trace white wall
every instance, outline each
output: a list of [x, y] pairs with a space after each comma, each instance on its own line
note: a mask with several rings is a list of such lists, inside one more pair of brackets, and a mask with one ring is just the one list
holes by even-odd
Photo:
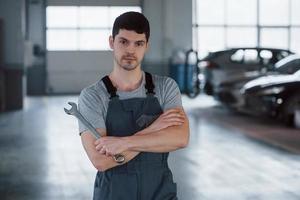
[[70, 51], [62, 52], [55, 52], [49, 51], [47, 54], [47, 61], [48, 83], [48, 88], [49, 92], [62, 93], [77, 93], [85, 87], [93, 83], [107, 74], [111, 71], [113, 64], [113, 60], [111, 51], [106, 51], [74, 52]]

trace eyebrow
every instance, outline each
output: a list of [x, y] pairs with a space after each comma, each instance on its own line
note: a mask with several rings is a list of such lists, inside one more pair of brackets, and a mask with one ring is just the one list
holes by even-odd
[[[119, 37], [119, 39], [129, 41], [131, 40], [127, 40], [129, 39], [123, 37]], [[144, 42], [145, 43], [147, 41], [143, 40], [138, 40], [133, 42], [139, 42], [137, 43]]]

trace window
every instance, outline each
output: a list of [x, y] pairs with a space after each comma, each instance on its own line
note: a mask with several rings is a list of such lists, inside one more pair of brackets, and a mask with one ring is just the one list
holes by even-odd
[[47, 29], [46, 34], [47, 42], [47, 50], [52, 51], [88, 51], [109, 50], [108, 38], [111, 33], [113, 23], [116, 17], [127, 11], [134, 11], [141, 12], [141, 8], [137, 6], [128, 7], [122, 6], [48, 6], [46, 9], [46, 25]]
[[259, 63], [260, 59], [258, 56], [258, 54], [257, 50], [252, 49], [248, 49], [244, 51], [244, 63], [247, 64], [255, 64]]
[[244, 50], [240, 50], [242, 49], [238, 50], [231, 56], [231, 60], [237, 62], [242, 62], [242, 61], [244, 57]]
[[[230, 47], [246, 47], [250, 46], [251, 47], [256, 46], [257, 42], [257, 37], [256, 35], [257, 29], [255, 25], [257, 20], [256, 17], [256, 8], [257, 6], [256, 1], [252, 0], [195, 0], [194, 4], [196, 12], [193, 25], [194, 29], [194, 38], [195, 44], [194, 48], [198, 49], [200, 58], [206, 55], [211, 51], [215, 51]], [[246, 34], [248, 38], [244, 38]]]
[[259, 13], [260, 13], [259, 20], [259, 24], [262, 25], [274, 25], [285, 26], [289, 24], [289, 0], [260, 0], [259, 3], [260, 3], [259, 8], [260, 8]]
[[226, 9], [227, 17], [226, 15], [228, 25], [255, 25], [256, 23], [256, 5], [257, 7], [256, 1], [252, 0], [227, 0]]
[[201, 0], [201, 2], [199, 5], [198, 3], [197, 12], [198, 10], [197, 15], [198, 23], [204, 25], [211, 25], [209, 24], [222, 25], [224, 22], [224, 1], [222, 0]]
[[[256, 46], [257, 40], [257, 34], [256, 36], [257, 29], [253, 27], [229, 27], [228, 26], [227, 31], [226, 43], [228, 47], [242, 47], [240, 46], [247, 47], [251, 47]], [[245, 36], [247, 36], [247, 39], [245, 39]]]
[[288, 29], [284, 28], [261, 28], [261, 34], [260, 41], [260, 45], [264, 47], [289, 49], [288, 48]]
[[291, 28], [291, 45], [290, 49], [295, 52], [300, 53], [300, 27], [295, 28], [297, 27], [293, 28]]
[[199, 29], [198, 33], [199, 43], [202, 45], [199, 45], [198, 50], [199, 48], [199, 52], [209, 52], [213, 51], [217, 49], [224, 49], [224, 28], [222, 27], [214, 27], [216, 28], [210, 27], [205, 27], [207, 28]]
[[300, 6], [300, 1], [298, 0], [291, 0], [291, 24], [294, 25], [298, 25], [299, 27], [300, 23], [300, 14], [299, 10]]
[[193, 27], [193, 48], [198, 50], [198, 54], [200, 58], [204, 57], [211, 51], [216, 51], [229, 48], [242, 47], [260, 47], [281, 48], [288, 49], [296, 53], [300, 53], [300, 12], [298, 12], [300, 5], [300, 0], [194, 0], [193, 4], [194, 8]]

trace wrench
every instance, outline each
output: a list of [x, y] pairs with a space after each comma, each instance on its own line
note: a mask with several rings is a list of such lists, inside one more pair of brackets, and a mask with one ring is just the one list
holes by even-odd
[[[71, 105], [71, 109], [68, 109], [64, 108], [65, 113], [69, 115], [73, 115], [74, 116], [84, 124], [91, 132], [96, 139], [99, 139], [101, 137], [100, 135], [97, 131], [93, 126], [93, 125], [88, 122], [81, 114], [77, 109], [77, 104], [73, 102], [68, 102], [69, 105]], [[114, 160], [119, 164], [121, 164], [125, 162], [125, 158], [122, 154], [118, 154], [113, 156]]]

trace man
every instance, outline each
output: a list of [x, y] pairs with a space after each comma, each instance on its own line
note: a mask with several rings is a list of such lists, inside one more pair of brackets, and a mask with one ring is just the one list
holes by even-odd
[[[109, 38], [109, 44], [113, 51], [114, 63], [112, 73], [82, 91], [79, 98], [79, 109], [82, 114], [97, 130], [103, 137], [97, 140], [92, 135], [83, 124], [79, 122], [79, 129], [85, 150], [94, 167], [98, 170], [94, 187], [94, 200], [162, 200], [177, 199], [177, 190], [170, 170], [167, 163], [168, 152], [176, 150], [187, 146], [189, 137], [189, 127], [187, 117], [182, 107], [180, 92], [174, 80], [167, 77], [155, 76], [141, 70], [141, 62], [148, 48], [150, 31], [148, 20], [141, 13], [133, 12], [128, 12], [117, 17], [114, 23], [112, 34]], [[121, 154], [126, 158], [124, 163], [117, 163], [112, 157], [117, 154]]]

